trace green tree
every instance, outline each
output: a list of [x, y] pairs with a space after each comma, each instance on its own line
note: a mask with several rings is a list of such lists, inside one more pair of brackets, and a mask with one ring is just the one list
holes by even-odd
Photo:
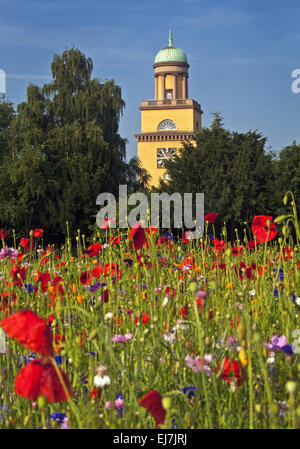
[[299, 215], [300, 209], [300, 144], [298, 144], [294, 141], [291, 145], [285, 147], [280, 151], [277, 163], [277, 196], [279, 193], [278, 203], [279, 207], [276, 214], [280, 215], [286, 211], [286, 207], [284, 206], [282, 201], [284, 196], [285, 192], [289, 191], [293, 192], [296, 204], [297, 209]]
[[250, 131], [246, 133], [234, 132], [224, 129], [221, 115], [217, 112], [210, 128], [203, 128], [192, 141], [184, 143], [179, 155], [165, 165], [172, 180], [167, 183], [161, 180], [160, 189], [169, 192], [179, 192], [204, 193], [205, 213], [212, 212], [218, 212], [221, 218], [220, 222], [226, 221], [230, 237], [235, 238], [234, 231], [235, 227], [241, 228], [245, 222], [251, 222], [254, 215], [259, 214], [268, 214], [272, 212], [272, 203], [271, 199], [275, 176], [273, 163], [274, 155], [265, 149], [266, 139], [256, 131]]
[[67, 220], [73, 234], [80, 228], [85, 231], [94, 219], [97, 212], [96, 199], [99, 193], [107, 191], [117, 195], [119, 184], [125, 183], [127, 178], [126, 149], [126, 141], [118, 133], [119, 121], [125, 105], [121, 95], [121, 88], [112, 80], [101, 81], [91, 77], [93, 66], [91, 59], [86, 57], [77, 48], [64, 51], [63, 55], [55, 55], [51, 67], [53, 81], [41, 88], [30, 84], [27, 90], [27, 101], [18, 105], [16, 116], [11, 123], [10, 130], [11, 136], [8, 154], [0, 174], [0, 186], [4, 185], [6, 176], [6, 189], [0, 193], [0, 202], [1, 224], [7, 227], [14, 227], [23, 233], [34, 227], [43, 227], [53, 240], [62, 238], [65, 234]]

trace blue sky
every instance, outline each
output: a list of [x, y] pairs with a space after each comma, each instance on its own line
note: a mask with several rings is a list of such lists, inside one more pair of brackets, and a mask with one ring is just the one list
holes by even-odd
[[243, 132], [256, 129], [268, 138], [267, 145], [276, 151], [295, 140], [300, 144], [300, 94], [293, 94], [291, 72], [300, 67], [300, 0], [177, 0], [153, 0], [148, 2], [141, 0], [0, 0], [0, 69], [6, 70], [7, 78], [6, 89], [8, 98], [16, 104], [26, 99], [26, 87], [31, 82], [40, 85], [50, 80], [50, 65], [54, 54], [74, 46], [93, 59], [94, 68], [93, 76], [102, 79], [114, 79], [121, 87], [126, 106], [120, 125], [120, 134], [128, 139], [127, 158], [136, 155], [136, 142], [133, 134], [140, 132], [140, 114], [139, 107], [141, 99], [154, 99], [153, 61], [157, 52], [168, 44], [168, 29], [173, 31], [174, 45], [184, 50], [189, 60], [189, 96], [199, 102], [203, 110], [203, 126], [210, 126], [213, 111], [221, 111], [226, 128]]

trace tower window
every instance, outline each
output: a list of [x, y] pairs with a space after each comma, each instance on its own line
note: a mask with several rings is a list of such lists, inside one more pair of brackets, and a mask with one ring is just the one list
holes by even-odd
[[166, 90], [166, 94], [164, 95], [166, 95], [166, 99], [171, 100], [173, 99], [173, 91], [171, 90]]
[[158, 130], [176, 130], [177, 128], [177, 127], [174, 121], [170, 120], [171, 119], [166, 119], [159, 123], [158, 128]]

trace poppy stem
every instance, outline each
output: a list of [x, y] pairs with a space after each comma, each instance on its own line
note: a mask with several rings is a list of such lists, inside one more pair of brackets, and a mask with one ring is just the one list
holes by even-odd
[[54, 358], [52, 357], [51, 356], [51, 360], [53, 364], [60, 381], [61, 384], [63, 388], [72, 411], [73, 412], [78, 424], [78, 426], [81, 430], [83, 428], [81, 422], [80, 418], [77, 411], [76, 407], [70, 396], [69, 392], [66, 386], [62, 376]]

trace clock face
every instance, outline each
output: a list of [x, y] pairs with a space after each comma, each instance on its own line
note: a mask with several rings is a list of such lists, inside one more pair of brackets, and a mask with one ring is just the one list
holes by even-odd
[[157, 151], [157, 167], [160, 168], [164, 168], [164, 165], [165, 161], [172, 160], [176, 154], [176, 149], [170, 148], [159, 148]]

